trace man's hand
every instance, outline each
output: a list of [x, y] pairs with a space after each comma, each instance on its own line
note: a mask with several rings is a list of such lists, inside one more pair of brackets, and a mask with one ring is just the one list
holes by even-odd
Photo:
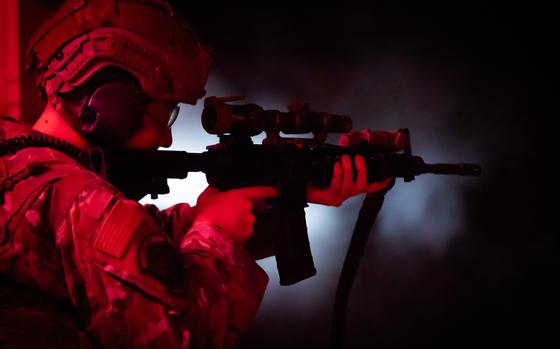
[[309, 203], [321, 204], [331, 206], [339, 206], [347, 199], [353, 196], [363, 193], [371, 193], [389, 189], [394, 183], [394, 178], [388, 178], [378, 182], [367, 183], [367, 172], [365, 160], [361, 155], [357, 155], [354, 160], [355, 167], [357, 172], [355, 182], [353, 179], [353, 170], [350, 156], [344, 154], [341, 158], [341, 162], [337, 162], [334, 167], [333, 176], [329, 187], [324, 189], [308, 186], [307, 191], [307, 199]]
[[198, 198], [194, 214], [194, 224], [202, 223], [219, 226], [227, 237], [238, 243], [243, 243], [253, 235], [253, 226], [255, 221], [255, 217], [252, 213], [253, 204], [259, 200], [276, 197], [280, 194], [277, 189], [273, 187], [263, 186], [258, 186], [235, 189], [221, 192], [214, 188], [209, 186], [205, 190]]

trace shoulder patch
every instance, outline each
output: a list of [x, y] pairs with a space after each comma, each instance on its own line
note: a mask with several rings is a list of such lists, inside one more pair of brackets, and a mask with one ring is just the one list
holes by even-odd
[[186, 285], [184, 276], [183, 265], [179, 252], [176, 249], [166, 237], [158, 234], [154, 234], [144, 239], [141, 244], [138, 253], [138, 259], [141, 273], [147, 273], [165, 285], [169, 293], [176, 296], [181, 296], [186, 294]]
[[94, 243], [95, 248], [105, 253], [120, 259], [142, 221], [143, 216], [138, 207], [120, 199], [112, 208], [103, 223], [98, 233]]

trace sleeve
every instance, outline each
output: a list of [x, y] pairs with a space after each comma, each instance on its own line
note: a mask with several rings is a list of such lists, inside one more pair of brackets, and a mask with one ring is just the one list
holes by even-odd
[[182, 247], [178, 248], [150, 213], [139, 203], [125, 198], [106, 183], [101, 181], [89, 185], [76, 199], [56, 233], [66, 284], [73, 302], [85, 327], [99, 346], [110, 348], [227, 348], [233, 346], [237, 336], [245, 330], [257, 311], [268, 280], [267, 276], [242, 248], [234, 248], [232, 242], [224, 238], [214, 226], [193, 226], [185, 235]]

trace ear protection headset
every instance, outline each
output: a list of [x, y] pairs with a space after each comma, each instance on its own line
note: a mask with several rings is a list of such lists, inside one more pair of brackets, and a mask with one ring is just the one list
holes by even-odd
[[84, 138], [99, 146], [113, 148], [122, 146], [142, 125], [145, 111], [151, 99], [147, 96], [137, 82], [126, 78], [114, 78], [96, 85], [88, 93], [79, 116], [79, 127]]

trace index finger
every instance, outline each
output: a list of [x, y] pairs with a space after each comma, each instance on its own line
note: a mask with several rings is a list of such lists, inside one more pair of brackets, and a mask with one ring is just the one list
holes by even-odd
[[200, 197], [209, 197], [214, 195], [220, 192], [218, 189], [210, 185], [208, 185], [205, 189], [199, 196]]
[[200, 193], [197, 199], [197, 205], [204, 203], [207, 200], [211, 197], [219, 193], [220, 191], [216, 188], [209, 185], [201, 194]]
[[279, 191], [275, 187], [269, 186], [255, 186], [251, 187], [247, 187], [235, 189], [230, 190], [230, 192], [234, 192], [249, 200], [254, 201], [260, 199], [277, 197], [279, 195]]

